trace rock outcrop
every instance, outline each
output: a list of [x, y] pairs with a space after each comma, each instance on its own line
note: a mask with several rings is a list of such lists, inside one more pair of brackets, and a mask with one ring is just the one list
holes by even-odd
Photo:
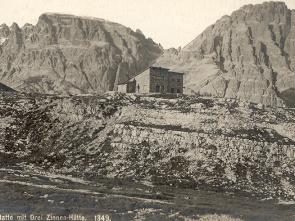
[[157, 63], [159, 65], [168, 67], [178, 71], [182, 71], [186, 73], [185, 87], [187, 93], [197, 93], [219, 97], [234, 98], [269, 105], [295, 105], [295, 10], [291, 10], [282, 2], [267, 2], [259, 5], [247, 5], [236, 11], [230, 16], [225, 16], [209, 27], [195, 39], [180, 51], [175, 49], [167, 50]]
[[130, 29], [119, 24], [100, 19], [60, 14], [53, 14], [47, 13], [40, 16], [38, 22], [35, 26], [27, 24], [21, 28], [15, 23], [10, 27], [4, 24], [0, 26], [0, 81], [17, 90], [29, 92], [54, 93], [68, 93], [72, 94], [83, 93], [102, 93], [106, 91], [115, 89], [118, 82], [123, 81], [147, 67], [157, 58], [162, 54], [162, 48], [152, 40], [147, 38], [139, 31], [135, 32]]
[[295, 113], [294, 109], [277, 108], [265, 108], [260, 105], [226, 99], [213, 99], [197, 97], [167, 98], [125, 96], [121, 95], [100, 97], [94, 96], [66, 97], [7, 94], [0, 94], [0, 168], [18, 165], [23, 168], [38, 168], [43, 171], [86, 177], [128, 179], [140, 181], [148, 181], [154, 184], [234, 192], [264, 197], [295, 198]]

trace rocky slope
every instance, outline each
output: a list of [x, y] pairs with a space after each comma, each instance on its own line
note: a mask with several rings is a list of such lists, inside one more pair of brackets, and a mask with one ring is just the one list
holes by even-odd
[[197, 97], [166, 98], [162, 97], [140, 97], [117, 95], [78, 97], [66, 97], [25, 95], [2, 93], [0, 101], [0, 168], [19, 168], [53, 172], [82, 177], [86, 179], [99, 178], [111, 178], [147, 181], [157, 185], [164, 185], [234, 192], [264, 197], [294, 198], [295, 194], [295, 109], [275, 108], [264, 108], [260, 105], [226, 99], [212, 99]]
[[10, 28], [4, 24], [0, 26], [0, 81], [15, 89], [28, 92], [55, 93], [101, 93], [106, 91], [115, 89], [118, 82], [123, 81], [150, 65], [152, 62], [162, 54], [162, 48], [151, 39], [147, 39], [139, 30], [135, 32], [130, 29], [119, 24], [100, 19], [60, 14], [53, 14], [47, 13], [40, 16], [38, 22], [35, 26], [27, 24], [20, 28], [15, 22]]
[[185, 84], [187, 93], [197, 93], [210, 95], [220, 97], [233, 98], [271, 105], [294, 105], [295, 72], [295, 10], [291, 10], [282, 2], [267, 2], [257, 5], [247, 5], [232, 13], [231, 16], [225, 16], [209, 27], [194, 40], [181, 50], [171, 49], [166, 51], [164, 55], [158, 60], [158, 64], [179, 71], [186, 72], [186, 78]]

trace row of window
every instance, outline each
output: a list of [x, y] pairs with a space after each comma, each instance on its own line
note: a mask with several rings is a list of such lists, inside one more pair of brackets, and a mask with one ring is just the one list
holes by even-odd
[[[181, 79], [176, 79], [179, 84], [181, 81]], [[173, 78], [170, 80], [173, 82], [176, 80]]]
[[[170, 88], [170, 93], [181, 93], [181, 89], [179, 88]], [[164, 86], [162, 85], [163, 86], [156, 85], [156, 92], [164, 92]]]
[[[176, 93], [181, 93], [181, 91], [178, 87], [176, 90]], [[175, 89], [173, 88], [171, 88], [171, 93], [175, 93]]]
[[[164, 81], [165, 80], [164, 76], [154, 76], [152, 79], [152, 81]], [[182, 80], [180, 78], [174, 79], [176, 78], [171, 78], [172, 83], [173, 82], [178, 81], [176, 82], [181, 83]]]

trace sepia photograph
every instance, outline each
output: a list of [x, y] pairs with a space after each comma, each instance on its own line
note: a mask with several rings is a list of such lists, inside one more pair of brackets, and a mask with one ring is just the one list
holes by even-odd
[[0, 0], [0, 221], [295, 221], [295, 0], [270, 1], [266, 0], [7, 0]]

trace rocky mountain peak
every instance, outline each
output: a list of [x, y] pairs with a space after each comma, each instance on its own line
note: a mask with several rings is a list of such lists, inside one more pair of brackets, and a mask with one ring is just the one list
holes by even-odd
[[0, 25], [0, 29], [7, 27], [9, 27], [5, 24], [7, 23], [3, 23], [1, 24]]
[[87, 93], [102, 93], [109, 90], [114, 90], [119, 82], [125, 80], [151, 65], [162, 53], [163, 49], [151, 39], [146, 39], [143, 34], [135, 32], [129, 28], [119, 24], [96, 18], [86, 17], [81, 17], [72, 15], [53, 13], [45, 13], [40, 16], [36, 26], [28, 24], [20, 29], [17, 24], [13, 24], [9, 33], [5, 38], [7, 43], [3, 44], [0, 49], [0, 80], [9, 86], [19, 90], [24, 91], [47, 93], [64, 93], [68, 94]]
[[10, 30], [14, 30], [19, 31], [20, 29], [20, 28], [17, 23], [15, 23], [15, 22], [11, 25]]
[[235, 98], [248, 101], [270, 105], [294, 105], [295, 71], [295, 12], [287, 8], [286, 4], [282, 2], [264, 2], [266, 3], [255, 5], [246, 5], [231, 14], [231, 16], [225, 16], [209, 27], [195, 39], [182, 49], [178, 56], [167, 52], [159, 58], [157, 64], [172, 69], [186, 73], [185, 79], [186, 89], [186, 93], [194, 93], [213, 96]]
[[287, 4], [286, 6], [285, 2], [279, 1], [267, 1], [260, 4], [248, 4], [243, 6], [239, 9], [234, 12], [232, 13], [234, 13], [238, 11], [251, 11], [256, 9], [267, 8], [269, 9], [282, 8], [288, 9]]
[[23, 32], [26, 36], [27, 36], [33, 33], [35, 26], [31, 24], [27, 23], [21, 28]]
[[5, 38], [9, 36], [10, 32], [10, 30], [8, 26], [4, 23], [5, 24], [1, 24], [0, 27], [0, 38], [3, 37], [1, 38]]
[[57, 21], [59, 22], [63, 20], [79, 20], [94, 21], [107, 22], [107, 21], [101, 18], [92, 17], [88, 16], [78, 16], [70, 14], [58, 13], [47, 12], [40, 15], [38, 20], [41, 21], [41, 20], [46, 21], [48, 21], [48, 19], [52, 21]]

